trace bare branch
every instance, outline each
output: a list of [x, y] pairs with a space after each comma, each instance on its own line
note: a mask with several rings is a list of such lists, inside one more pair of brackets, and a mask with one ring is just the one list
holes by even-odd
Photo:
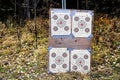
[[38, 0], [36, 4], [38, 5], [38, 4], [40, 0]]
[[11, 0], [9, 1], [11, 1], [14, 6], [16, 4]]
[[[17, 2], [16, 3], [18, 6], [22, 7], [22, 5]], [[13, 4], [15, 5], [15, 1], [14, 3], [13, 0], [10, 0], [12, 3]]]

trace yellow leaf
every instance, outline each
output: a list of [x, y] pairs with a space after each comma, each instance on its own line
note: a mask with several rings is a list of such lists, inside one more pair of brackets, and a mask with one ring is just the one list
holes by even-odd
[[103, 42], [103, 37], [100, 36], [99, 39], [100, 42]]

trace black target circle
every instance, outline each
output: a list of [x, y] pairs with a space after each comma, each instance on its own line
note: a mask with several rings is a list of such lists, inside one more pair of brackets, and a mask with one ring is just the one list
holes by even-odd
[[65, 20], [68, 20], [69, 18], [68, 14], [67, 16], [66, 14], [64, 17]]
[[53, 17], [54, 20], [57, 20], [58, 18], [57, 14], [56, 16], [55, 14]]
[[54, 26], [53, 29], [54, 31], [58, 31], [58, 27]]
[[67, 68], [67, 64], [63, 64], [62, 66], [63, 68]]
[[51, 68], [55, 69], [53, 68], [56, 68], [56, 64], [52, 64], [51, 67]]
[[75, 17], [74, 19], [75, 21], [79, 21], [79, 17]]
[[88, 55], [86, 53], [84, 56], [85, 59], [88, 59]]
[[74, 28], [74, 32], [78, 32], [80, 30], [78, 28]]
[[63, 57], [67, 57], [67, 53], [65, 51], [62, 55]]
[[67, 27], [66, 25], [64, 28], [65, 31], [68, 31], [69, 29], [68, 25]]
[[77, 59], [78, 57], [75, 53], [73, 56], [73, 59]]
[[52, 57], [56, 57], [56, 53], [52, 53], [51, 57], [52, 55]]
[[79, 69], [78, 68], [77, 66], [73, 65], [72, 69], [75, 70]]
[[89, 19], [91, 18], [87, 17], [84, 19], [88, 22], [91, 20]]
[[88, 70], [88, 66], [86, 64], [83, 68], [84, 70]]
[[86, 28], [85, 31], [86, 32], [88, 33], [90, 30], [89, 28]]

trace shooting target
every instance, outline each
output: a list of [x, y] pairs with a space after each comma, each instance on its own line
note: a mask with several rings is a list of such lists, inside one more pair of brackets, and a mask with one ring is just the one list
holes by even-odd
[[60, 56], [59, 56], [55, 58], [55, 62], [57, 65], [61, 65], [64, 61], [64, 59]]
[[71, 67], [71, 71], [81, 72], [82, 73], [86, 73], [90, 71], [90, 54], [88, 50], [74, 50], [72, 51], [71, 52], [71, 59], [70, 57], [71, 61], [71, 65], [70, 63]]
[[92, 15], [88, 12], [76, 12], [72, 17], [72, 32], [75, 37], [87, 37], [91, 35], [92, 23]]
[[61, 18], [57, 20], [57, 26], [61, 28], [65, 26], [66, 25], [66, 21], [63, 21], [65, 20]]
[[85, 63], [84, 59], [82, 58], [78, 58], [76, 62], [77, 66], [82, 67]]
[[[92, 40], [88, 38], [91, 38], [92, 30], [93, 12], [88, 10], [77, 10], [59, 9], [51, 9], [50, 12], [50, 25], [49, 46], [49, 68], [48, 68], [50, 73], [62, 73], [70, 71], [80, 72], [84, 74], [84, 73], [88, 73], [90, 70], [90, 66], [91, 56], [90, 52], [86, 49], [84, 48], [90, 48], [90, 41]], [[84, 43], [86, 44], [81, 44]], [[53, 48], [54, 47], [56, 48]]]
[[86, 22], [82, 20], [78, 22], [78, 26], [81, 30], [82, 29], [86, 27]]
[[68, 52], [67, 48], [52, 48], [49, 52], [49, 71], [53, 73], [64, 72], [70, 71], [69, 70], [69, 50]]
[[70, 35], [71, 31], [71, 21], [70, 14], [70, 10], [54, 9], [52, 9], [51, 12], [51, 20], [50, 18], [51, 22], [51, 25], [50, 23], [51, 27], [51, 33], [52, 37], [54, 35]]

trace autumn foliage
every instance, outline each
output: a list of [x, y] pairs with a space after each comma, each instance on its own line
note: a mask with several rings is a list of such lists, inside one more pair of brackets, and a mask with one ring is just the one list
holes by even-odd
[[[25, 25], [21, 27], [22, 26], [18, 26], [19, 28], [13, 26], [9, 27], [7, 27], [4, 23], [0, 22], [0, 79], [10, 79], [14, 80], [18, 79], [29, 80], [33, 79], [34, 80], [78, 80], [82, 79], [89, 80], [95, 79], [108, 80], [112, 79], [115, 80], [119, 80], [120, 78], [120, 30], [120, 19], [116, 17], [117, 18], [112, 18], [107, 15], [95, 15], [94, 22], [93, 32], [92, 47], [91, 71], [88, 75], [83, 75], [79, 73], [73, 73], [58, 74], [52, 75], [47, 73], [48, 61], [48, 49], [47, 51], [48, 45], [48, 38], [49, 20], [47, 19], [43, 19], [39, 17], [37, 19], [37, 35], [38, 40], [37, 45], [38, 45], [38, 49], [35, 48], [35, 40], [36, 38], [34, 33], [35, 33], [34, 21], [30, 20], [26, 21]], [[17, 31], [19, 31], [19, 39], [18, 40], [18, 36]]]

